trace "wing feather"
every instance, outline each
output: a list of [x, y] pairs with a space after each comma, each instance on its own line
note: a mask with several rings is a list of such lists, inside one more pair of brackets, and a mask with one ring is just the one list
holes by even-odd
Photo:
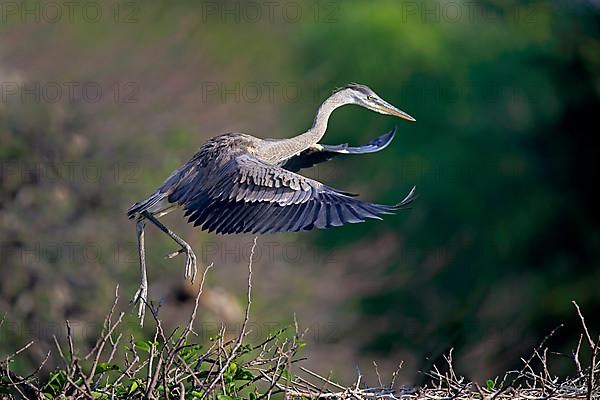
[[386, 206], [365, 202], [316, 181], [297, 174], [278, 166], [267, 164], [249, 153], [241, 152], [218, 165], [203, 168], [190, 167], [188, 171], [179, 172], [180, 180], [175, 183], [168, 197], [168, 201], [182, 205], [189, 222], [205, 230], [222, 234], [237, 233], [264, 233], [309, 230], [315, 227], [324, 228], [351, 223], [363, 222], [367, 218], [379, 218], [380, 214], [390, 213], [413, 200], [408, 198], [397, 206]]
[[372, 140], [364, 145], [356, 147], [351, 147], [347, 144], [335, 145], [323, 145], [321, 144], [310, 147], [301, 153], [286, 160], [282, 165], [283, 168], [293, 172], [297, 172], [302, 169], [311, 167], [315, 165], [332, 159], [337, 156], [347, 154], [366, 154], [381, 151], [389, 145], [395, 136], [396, 132], [395, 126], [394, 129]]
[[307, 204], [303, 204], [294, 204], [293, 209], [293, 213], [291, 213], [286, 224], [283, 226], [282, 231], [291, 232], [289, 231], [294, 231], [293, 227], [297, 222], [300, 215], [301, 215]]
[[308, 224], [307, 222], [312, 214], [312, 210], [315, 206], [315, 202], [311, 200], [311, 201], [303, 204], [300, 212], [296, 218], [296, 220], [290, 230], [296, 232], [302, 230], [304, 226]]

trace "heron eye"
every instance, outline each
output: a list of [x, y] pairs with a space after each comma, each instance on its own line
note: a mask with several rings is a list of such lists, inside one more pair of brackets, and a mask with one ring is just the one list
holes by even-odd
[[374, 97], [370, 95], [369, 96], [368, 94], [367, 99], [372, 101], [373, 99], [374, 101]]

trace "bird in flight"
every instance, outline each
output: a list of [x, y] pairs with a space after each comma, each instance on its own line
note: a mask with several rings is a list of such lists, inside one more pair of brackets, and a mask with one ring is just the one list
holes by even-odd
[[343, 154], [363, 154], [377, 152], [386, 147], [394, 137], [396, 129], [375, 139], [363, 146], [327, 145], [318, 143], [325, 134], [330, 114], [341, 105], [354, 104], [384, 114], [415, 121], [411, 116], [385, 101], [366, 85], [351, 84], [336, 91], [320, 105], [311, 129], [290, 139], [261, 139], [244, 133], [228, 133], [213, 138], [204, 143], [188, 162], [174, 172], [147, 198], [131, 206], [127, 213], [130, 219], [136, 219], [141, 278], [140, 286], [131, 302], [139, 303], [138, 316], [143, 324], [148, 288], [145, 262], [144, 229], [148, 220], [176, 242], [182, 248], [166, 257], [171, 258], [182, 253], [186, 255], [185, 278], [193, 282], [196, 275], [196, 257], [190, 245], [163, 224], [157, 219], [177, 208], [182, 208], [189, 222], [209, 232], [220, 234], [247, 233], [260, 234], [282, 232], [308, 231], [314, 228], [326, 228], [361, 222], [368, 218], [380, 219], [379, 215], [392, 213], [410, 203], [415, 197], [414, 186], [402, 201], [395, 205], [379, 205], [360, 200], [352, 195], [296, 173], [301, 170]]

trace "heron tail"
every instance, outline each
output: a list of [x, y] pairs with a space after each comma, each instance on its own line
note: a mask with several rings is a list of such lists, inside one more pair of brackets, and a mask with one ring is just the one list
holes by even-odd
[[137, 202], [130, 207], [127, 211], [127, 215], [130, 220], [135, 217], [144, 211], [148, 211], [148, 210], [152, 211], [152, 208], [158, 204], [165, 199], [165, 194], [157, 191], [144, 200]]

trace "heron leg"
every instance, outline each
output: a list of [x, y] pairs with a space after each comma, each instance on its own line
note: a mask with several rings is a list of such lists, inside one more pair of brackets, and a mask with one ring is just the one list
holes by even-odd
[[145, 257], [145, 243], [144, 234], [145, 222], [143, 219], [139, 219], [136, 224], [136, 228], [138, 241], [138, 250], [140, 262], [141, 284], [131, 300], [131, 304], [139, 303], [138, 306], [138, 317], [140, 320], [140, 326], [143, 326], [144, 317], [145, 313], [145, 309], [147, 302], [148, 287]]
[[196, 257], [190, 245], [173, 232], [152, 215], [146, 211], [141, 214], [155, 225], [162, 231], [165, 233], [181, 246], [181, 249], [167, 256], [167, 258], [172, 258], [181, 253], [185, 253], [186, 257], [186, 261], [184, 277], [186, 279], [190, 279], [193, 284], [197, 273], [197, 262]]

